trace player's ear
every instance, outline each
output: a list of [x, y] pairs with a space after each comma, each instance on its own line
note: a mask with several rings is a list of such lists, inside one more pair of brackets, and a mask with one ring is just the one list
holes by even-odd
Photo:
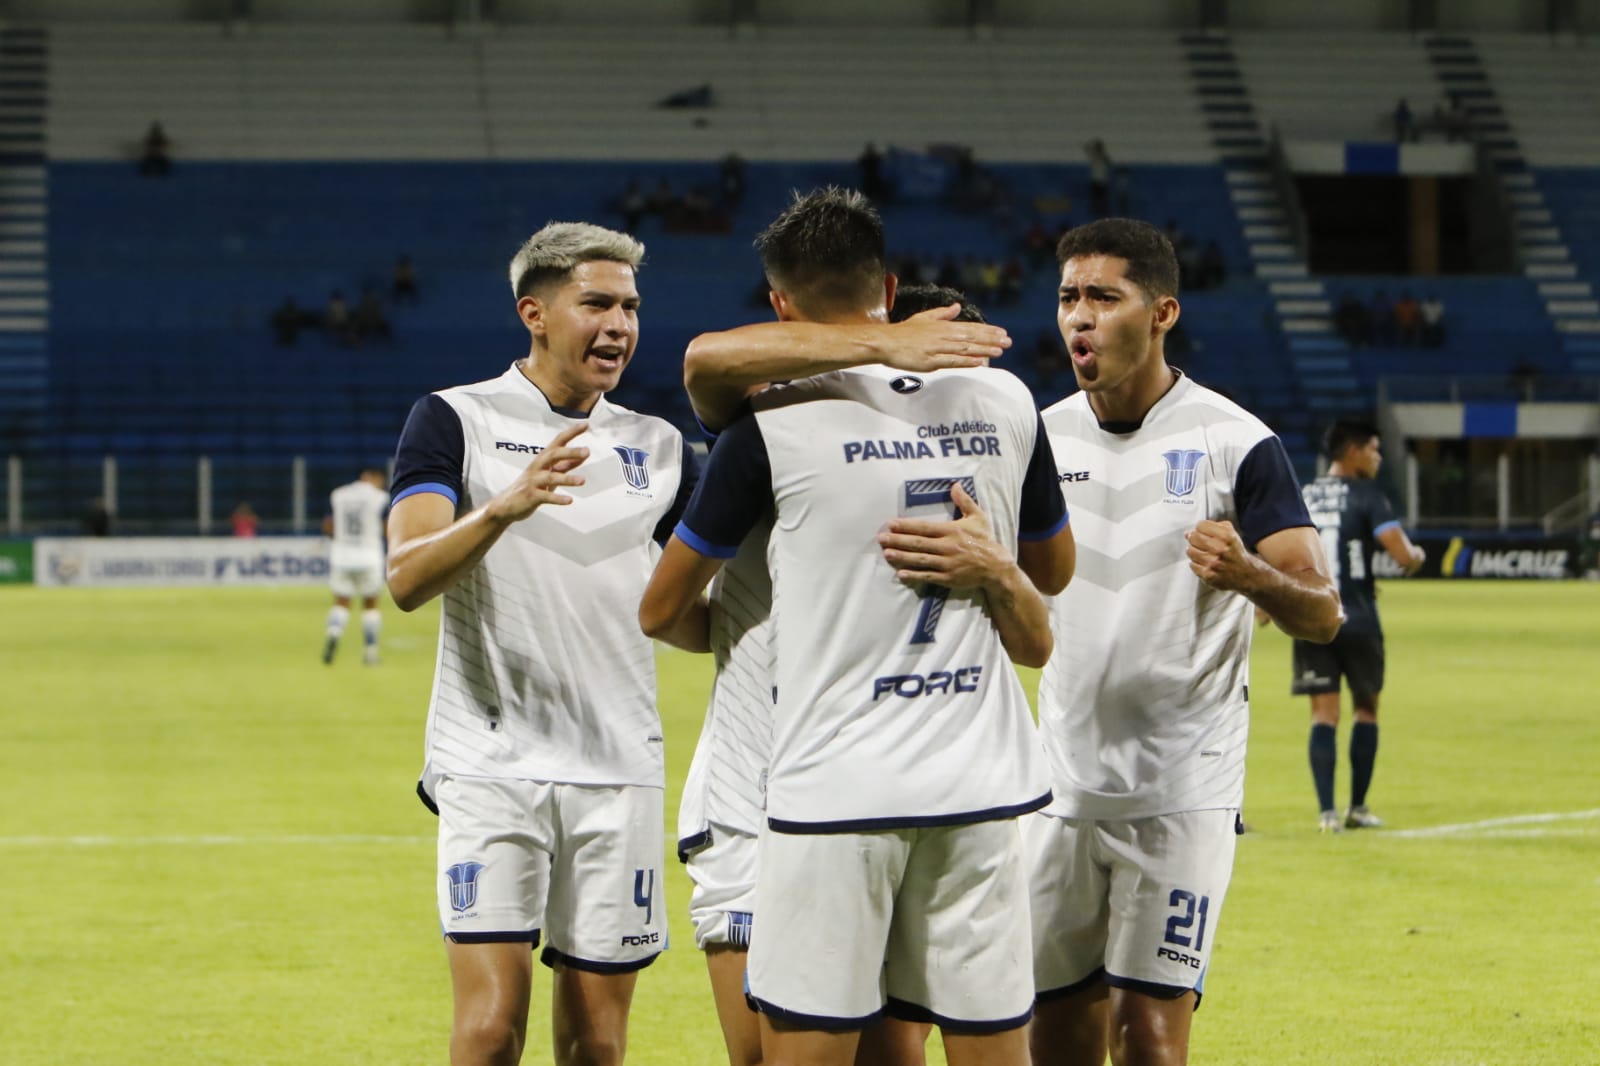
[[886, 311], [892, 310], [897, 292], [898, 280], [896, 274], [886, 272], [884, 282], [884, 306]]
[[516, 306], [519, 317], [530, 332], [536, 337], [543, 337], [546, 331], [546, 324], [544, 316], [545, 307], [540, 299], [532, 295], [525, 295], [518, 300]]
[[787, 295], [778, 289], [770, 289], [769, 294], [769, 302], [776, 316], [779, 321], [791, 321], [794, 317], [792, 304]]
[[1177, 323], [1181, 313], [1181, 309], [1178, 301], [1174, 296], [1165, 295], [1157, 298], [1153, 307], [1152, 331], [1158, 336], [1163, 335], [1172, 329]]

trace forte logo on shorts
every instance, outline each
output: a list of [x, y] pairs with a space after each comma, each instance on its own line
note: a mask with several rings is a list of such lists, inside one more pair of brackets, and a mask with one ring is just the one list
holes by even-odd
[[936, 671], [925, 675], [917, 674], [894, 675], [876, 678], [873, 684], [873, 703], [888, 695], [909, 698], [933, 695], [969, 693], [978, 691], [981, 682], [983, 666], [974, 665], [951, 671]]
[[1202, 963], [1198, 957], [1163, 946], [1158, 948], [1156, 953], [1158, 958], [1164, 958], [1190, 967], [1197, 970], [1201, 969]]
[[659, 944], [661, 940], [661, 932], [652, 932], [643, 934], [621, 936], [620, 941], [621, 946], [646, 946]]
[[451, 907], [457, 917], [466, 917], [477, 901], [479, 878], [486, 865], [476, 862], [465, 862], [448, 867], [444, 873], [449, 881]]

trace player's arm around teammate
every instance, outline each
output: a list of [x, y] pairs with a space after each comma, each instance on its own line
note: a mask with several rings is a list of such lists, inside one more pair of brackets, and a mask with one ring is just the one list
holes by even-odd
[[985, 365], [985, 360], [1002, 355], [1012, 342], [1002, 327], [979, 323], [955, 321], [959, 306], [934, 309], [900, 323], [835, 324], [797, 320], [785, 294], [774, 291], [771, 300], [782, 321], [755, 324], [696, 336], [685, 353], [684, 380], [697, 418], [713, 432], [726, 426], [748, 395], [772, 382], [789, 381], [856, 366], [879, 364], [914, 372]]
[[1070, 527], [1065, 525], [1054, 536], [1042, 541], [1021, 542], [1015, 557], [994, 538], [988, 517], [958, 483], [951, 488], [952, 499], [961, 512], [961, 518], [949, 522], [906, 518], [892, 520], [877, 538], [886, 559], [902, 581], [927, 583], [954, 589], [978, 589], [984, 593], [991, 618], [1012, 661], [1024, 666], [1043, 667], [1053, 649], [1047, 606], [1040, 593], [1055, 595], [1067, 586], [1074, 565], [1075, 546]]

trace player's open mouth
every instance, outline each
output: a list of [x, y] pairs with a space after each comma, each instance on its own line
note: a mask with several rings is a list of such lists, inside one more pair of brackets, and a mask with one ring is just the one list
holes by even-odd
[[587, 358], [592, 359], [604, 369], [620, 369], [624, 361], [624, 353], [620, 350], [605, 350], [591, 349], [587, 354]]
[[1093, 362], [1095, 357], [1095, 352], [1088, 340], [1080, 336], [1073, 338], [1069, 345], [1073, 362], [1079, 366], [1085, 366]]

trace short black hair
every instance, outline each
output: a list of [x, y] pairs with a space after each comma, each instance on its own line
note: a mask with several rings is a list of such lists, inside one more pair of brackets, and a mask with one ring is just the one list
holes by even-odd
[[961, 292], [953, 288], [929, 283], [922, 283], [902, 286], [897, 289], [893, 305], [889, 310], [890, 322], [900, 322], [922, 312], [955, 304], [961, 304], [960, 311], [956, 317], [957, 321], [983, 323], [987, 321], [980, 309]]
[[1073, 258], [1100, 255], [1121, 258], [1127, 262], [1126, 278], [1143, 291], [1148, 301], [1163, 296], [1177, 297], [1179, 288], [1179, 268], [1176, 254], [1170, 241], [1161, 230], [1144, 221], [1121, 218], [1107, 218], [1076, 227], [1062, 236], [1057, 248], [1057, 263], [1062, 267]]
[[1341, 418], [1332, 423], [1325, 432], [1323, 438], [1323, 454], [1332, 461], [1338, 461], [1348, 447], [1355, 446], [1362, 446], [1380, 434], [1376, 425], [1369, 420], [1356, 418]]
[[806, 314], [819, 316], [843, 310], [855, 310], [880, 297], [887, 266], [882, 219], [869, 200], [861, 192], [830, 186], [802, 195], [796, 192], [794, 202], [756, 237], [755, 242], [770, 284], [790, 297]]

